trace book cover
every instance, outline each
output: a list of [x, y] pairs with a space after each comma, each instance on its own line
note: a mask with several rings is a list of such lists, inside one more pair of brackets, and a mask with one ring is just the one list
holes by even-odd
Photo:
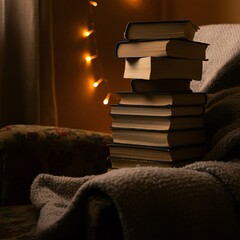
[[124, 78], [137, 79], [172, 79], [181, 78], [188, 79], [201, 80], [202, 76], [202, 60], [190, 59], [175, 58], [167, 57], [144, 57], [142, 58], [129, 58], [125, 59]]
[[111, 115], [112, 119], [112, 122], [111, 127], [114, 128], [136, 129], [149, 130], [160, 130], [164, 131], [169, 130], [178, 130], [187, 129], [202, 128], [204, 127], [203, 118], [202, 116], [197, 116], [175, 117], [168, 117], [150, 116], [128, 115], [130, 116], [125, 115], [113, 114]]
[[203, 157], [206, 152], [206, 146], [203, 144], [197, 145], [193, 145], [177, 147], [169, 148], [158, 147], [140, 146], [138, 145], [124, 144], [113, 143], [108, 145], [110, 150], [110, 156], [113, 157], [123, 158], [148, 160], [149, 161], [173, 162], [179, 161], [183, 161], [189, 159], [199, 158]]
[[150, 39], [158, 39], [179, 38], [193, 40], [194, 35], [198, 30], [200, 28], [189, 20], [178, 20], [176, 21], [139, 21], [129, 22], [126, 27], [124, 33], [124, 35], [125, 39], [129, 40]]
[[149, 146], [156, 147], [172, 147], [190, 145], [196, 144], [200, 144], [205, 142], [205, 133], [204, 129], [190, 129], [186, 130], [168, 131], [163, 131], [135, 129], [117, 128], [112, 128], [113, 143], [129, 144]]
[[203, 115], [205, 110], [204, 106], [199, 105], [187, 106], [155, 106], [147, 105], [149, 106], [143, 105], [137, 105], [117, 104], [114, 104], [110, 105], [110, 114], [130, 115], [149, 116], [160, 116], [164, 117], [175, 116], [196, 116]]
[[116, 44], [116, 56], [119, 58], [135, 58], [152, 56], [153, 57], [169, 57], [186, 58], [195, 59], [206, 60], [206, 50], [209, 44], [205, 43], [192, 41], [176, 39], [162, 40], [158, 40], [153, 40], [121, 41]]
[[151, 93], [158, 92], [176, 92], [174, 93], [180, 92], [184, 93], [188, 92], [192, 92], [191, 88], [190, 87], [190, 79], [160, 79], [150, 80], [136, 79], [132, 79], [131, 82], [132, 91], [135, 92], [140, 92], [144, 93], [145, 92]]
[[196, 162], [196, 161], [200, 159], [190, 159], [185, 161], [171, 162], [155, 161], [140, 159], [125, 158], [115, 157], [109, 157], [111, 165], [110, 169], [116, 169], [134, 167], [158, 167], [165, 168], [182, 167], [188, 164]]
[[119, 92], [117, 93], [120, 97], [120, 104], [135, 105], [159, 106], [178, 106], [201, 105], [205, 105], [207, 100], [207, 95], [204, 93], [198, 92], [197, 94], [196, 92], [192, 93], [147, 93], [125, 92]]

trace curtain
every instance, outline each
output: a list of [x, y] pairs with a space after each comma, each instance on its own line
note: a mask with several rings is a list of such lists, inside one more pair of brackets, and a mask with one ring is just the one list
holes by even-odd
[[57, 109], [55, 89], [54, 70], [54, 53], [52, 37], [52, 19], [51, 0], [0, 0], [0, 79], [0, 126], [11, 124], [30, 124], [53, 125], [57, 125]]

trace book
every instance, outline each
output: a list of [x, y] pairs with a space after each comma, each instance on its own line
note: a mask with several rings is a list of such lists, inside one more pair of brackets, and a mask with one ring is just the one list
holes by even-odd
[[136, 129], [112, 128], [113, 143], [141, 145], [159, 147], [172, 147], [189, 145], [200, 144], [205, 142], [205, 133], [204, 129], [193, 129], [173, 131], [145, 130]]
[[202, 60], [192, 59], [171, 58], [169, 57], [144, 57], [142, 58], [129, 58], [125, 59], [124, 78], [139, 79], [159, 79], [184, 78], [188, 79], [201, 80], [202, 76]]
[[169, 39], [167, 40], [144, 40], [134, 41], [121, 41], [116, 44], [116, 56], [119, 58], [136, 58], [152, 56], [153, 57], [167, 57], [186, 58], [195, 59], [206, 60], [206, 50], [208, 46], [207, 43], [192, 41], [176, 39]]
[[186, 165], [197, 161], [199, 159], [191, 159], [184, 161], [172, 162], [154, 161], [150, 161], [139, 159], [124, 158], [112, 157], [110, 155], [110, 161], [111, 165], [110, 170], [113, 169], [127, 168], [136, 167], [160, 167], [165, 168], [163, 167], [170, 168], [182, 167]]
[[157, 92], [192, 92], [191, 88], [190, 87], [190, 79], [164, 79], [150, 80], [136, 79], [132, 79], [131, 82], [132, 91], [135, 92], [152, 92], [150, 93]]
[[157, 106], [167, 106], [171, 105], [175, 106], [194, 105], [205, 105], [207, 100], [207, 95], [204, 93], [200, 92], [196, 93], [197, 92], [191, 93], [147, 93], [125, 92], [119, 92], [117, 93], [120, 97], [120, 99], [119, 103], [121, 104], [134, 105]]
[[124, 38], [128, 40], [151, 39], [156, 39], [177, 38], [184, 39], [193, 40], [195, 33], [198, 31], [199, 27], [197, 26], [189, 20], [180, 20], [176, 21], [138, 21], [128, 22], [124, 32]]
[[142, 160], [155, 161], [168, 162], [172, 162], [183, 161], [183, 160], [199, 158], [203, 157], [206, 152], [206, 147], [204, 144], [196, 145], [192, 145], [172, 148], [152, 147], [135, 145], [125, 144], [119, 144], [113, 143], [108, 145], [110, 150], [110, 157], [125, 158], [133, 159], [137, 160], [141, 159]]
[[155, 106], [135, 105], [114, 104], [110, 105], [110, 114], [130, 115], [149, 116], [160, 116], [164, 117], [177, 116], [190, 116], [203, 115], [205, 110], [204, 106], [197, 105], [193, 106]]
[[174, 117], [168, 117], [150, 116], [126, 115], [113, 115], [112, 113], [111, 118], [112, 116], [112, 122], [111, 127], [116, 128], [136, 129], [147, 130], [160, 130], [165, 131], [186, 129], [203, 128], [203, 117], [201, 116], [196, 116]]

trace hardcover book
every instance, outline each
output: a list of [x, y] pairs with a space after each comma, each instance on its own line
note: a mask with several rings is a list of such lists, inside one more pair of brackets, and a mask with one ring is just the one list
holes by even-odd
[[197, 30], [198, 32], [199, 27], [197, 26], [189, 20], [179, 20], [177, 21], [144, 21], [146, 22], [141, 21], [129, 22], [126, 27], [124, 33], [124, 35], [125, 39], [129, 40], [150, 39], [159, 39], [174, 38], [178, 38], [192, 40], [196, 32]]
[[207, 95], [204, 93], [199, 92], [197, 93], [146, 93], [126, 92], [117, 92], [120, 97], [120, 104], [136, 105], [157, 106], [182, 106], [187, 105], [185, 106], [194, 105], [203, 105], [206, 103], [207, 99]]
[[173, 162], [154, 161], [139, 159], [126, 158], [116, 157], [111, 157], [110, 155], [110, 159], [111, 165], [110, 169], [117, 169], [129, 167], [159, 167], [163, 168], [182, 167], [188, 164], [195, 162], [199, 159], [192, 159]]
[[192, 145], [172, 148], [152, 147], [135, 145], [125, 144], [118, 144], [114, 143], [108, 145], [110, 150], [110, 157], [126, 158], [138, 160], [138, 159], [151, 161], [172, 162], [180, 161], [190, 159], [200, 158], [203, 157], [206, 152], [206, 147], [204, 144], [196, 145]]
[[174, 117], [168, 117], [150, 116], [126, 115], [111, 115], [112, 119], [112, 122], [111, 127], [116, 128], [136, 129], [147, 130], [160, 130], [165, 131], [187, 129], [202, 128], [204, 127], [203, 122], [203, 117], [201, 116], [196, 116]]
[[131, 82], [132, 91], [135, 92], [150, 92], [148, 93], [160, 92], [164, 93], [165, 92], [173, 92], [177, 93], [178, 92], [192, 92], [190, 88], [190, 79], [160, 79], [150, 80], [136, 79], [132, 79]]
[[205, 133], [204, 129], [193, 129], [173, 131], [165, 131], [147, 130], [116, 128], [112, 128], [113, 143], [129, 144], [149, 146], [156, 147], [172, 147], [190, 145], [196, 144], [200, 144], [205, 142]]
[[188, 58], [193, 59], [206, 60], [206, 49], [208, 45], [206, 43], [190, 41], [173, 39], [167, 40], [148, 40], [142, 41], [144, 40], [134, 41], [122, 41], [117, 43], [116, 48], [116, 56], [119, 58], [136, 58], [152, 56], [153, 57], [167, 57]]
[[189, 106], [154, 106], [136, 105], [112, 104], [110, 110], [110, 114], [129, 115], [129, 116], [133, 115], [144, 116], [160, 116], [164, 117], [177, 116], [196, 116], [203, 115], [204, 113], [204, 106], [199, 105]]
[[190, 59], [173, 58], [167, 57], [145, 57], [143, 58], [129, 58], [125, 59], [124, 78], [139, 79], [160, 79], [183, 78], [188, 79], [201, 80], [202, 76], [202, 60]]

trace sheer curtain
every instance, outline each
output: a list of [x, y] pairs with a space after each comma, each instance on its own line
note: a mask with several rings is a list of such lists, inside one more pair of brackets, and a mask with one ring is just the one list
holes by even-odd
[[54, 66], [52, 38], [51, 5], [51, 0], [0, 0], [0, 93], [0, 126], [11, 124], [30, 124], [57, 125], [57, 111], [54, 76]]

